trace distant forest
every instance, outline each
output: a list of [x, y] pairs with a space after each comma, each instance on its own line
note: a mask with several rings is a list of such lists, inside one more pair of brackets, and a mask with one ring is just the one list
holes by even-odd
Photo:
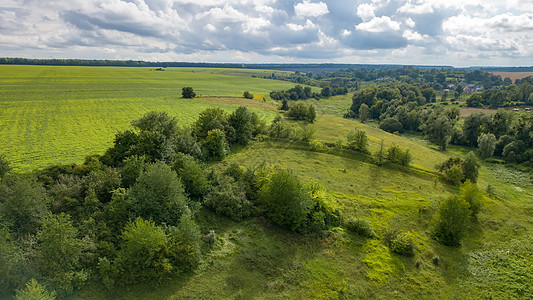
[[430, 69], [458, 69], [473, 70], [482, 69], [488, 72], [533, 72], [533, 66], [515, 67], [479, 67], [455, 68], [451, 66], [408, 65], [390, 64], [336, 64], [330, 63], [308, 64], [254, 64], [232, 63], [215, 63], [193, 62], [153, 62], [138, 60], [99, 60], [77, 59], [40, 59], [18, 58], [0, 57], [0, 64], [27, 65], [51, 65], [74, 66], [113, 66], [136, 67], [198, 67], [223, 68], [271, 69], [276, 70], [298, 71], [303, 72], [310, 71], [319, 72], [323, 71], [332, 72], [344, 69], [396, 69], [408, 66], [423, 70]]

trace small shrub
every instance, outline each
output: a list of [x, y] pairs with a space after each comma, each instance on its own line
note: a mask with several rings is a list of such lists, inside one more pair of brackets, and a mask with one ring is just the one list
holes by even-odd
[[414, 254], [414, 245], [410, 237], [404, 233], [398, 233], [400, 234], [396, 234], [390, 245], [392, 251], [398, 254], [408, 256], [413, 256]]
[[357, 129], [353, 129], [351, 130], [350, 130], [347, 136], [347, 140], [349, 149], [350, 149], [361, 152], [367, 154], [369, 153], [368, 146], [368, 138], [365, 131]]
[[372, 238], [376, 237], [376, 235], [370, 224], [368, 220], [353, 218], [354, 217], [347, 219], [345, 223], [345, 227], [350, 231], [359, 235], [366, 237]]
[[212, 186], [204, 199], [204, 205], [214, 210], [218, 214], [226, 216], [236, 221], [239, 221], [247, 218], [251, 216], [254, 210], [252, 203], [247, 199], [244, 187], [241, 183], [237, 182], [231, 177], [224, 176], [219, 180], [218, 185]]
[[440, 205], [436, 216], [436, 220], [432, 234], [435, 239], [445, 245], [450, 246], [456, 246], [460, 245], [460, 241], [466, 232], [466, 226], [468, 221], [469, 211], [469, 204], [461, 198], [456, 196], [452, 196], [443, 201]]
[[253, 99], [253, 94], [248, 91], [245, 91], [243, 94], [243, 98], [249, 99]]
[[328, 149], [328, 147], [323, 143], [319, 141], [314, 140], [310, 142], [309, 145], [312, 150], [316, 152], [326, 152]]
[[432, 257], [432, 263], [437, 266], [439, 265], [440, 261], [440, 257], [437, 255], [436, 255]]

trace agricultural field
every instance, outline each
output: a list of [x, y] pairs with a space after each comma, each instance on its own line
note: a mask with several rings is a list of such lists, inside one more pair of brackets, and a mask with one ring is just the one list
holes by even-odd
[[[234, 110], [237, 106], [214, 97], [239, 98], [246, 89], [255, 95], [251, 109], [267, 120], [273, 117], [273, 113], [265, 109], [261, 99], [273, 89], [287, 89], [295, 85], [288, 82], [261, 79], [251, 77], [272, 73], [265, 70], [204, 69], [186, 68], [167, 68], [163, 71], [156, 71], [152, 68], [33, 66], [10, 66], [2, 65], [0, 71], [0, 152], [8, 157], [17, 171], [28, 171], [51, 164], [66, 163], [80, 163], [88, 154], [100, 154], [111, 145], [115, 134], [119, 131], [128, 129], [131, 121], [137, 119], [149, 111], [165, 111], [177, 118], [182, 125], [186, 125], [196, 119], [198, 114], [207, 107], [219, 107], [229, 110]], [[200, 97], [193, 100], [180, 98], [182, 86], [192, 86]], [[240, 103], [241, 99], [235, 99], [233, 103]]]
[[512, 80], [520, 79], [530, 76], [533, 76], [533, 72], [490, 72], [494, 75], [500, 75], [502, 78], [503, 79], [507, 77], [508, 77]]

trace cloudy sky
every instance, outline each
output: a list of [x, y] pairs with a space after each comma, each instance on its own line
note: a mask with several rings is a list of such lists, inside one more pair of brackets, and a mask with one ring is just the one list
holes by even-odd
[[0, 0], [0, 57], [112, 59], [137, 59], [153, 61], [234, 62], [301, 62], [380, 63], [468, 66], [490, 65], [503, 66], [533, 66], [533, 0], [254, 0]]

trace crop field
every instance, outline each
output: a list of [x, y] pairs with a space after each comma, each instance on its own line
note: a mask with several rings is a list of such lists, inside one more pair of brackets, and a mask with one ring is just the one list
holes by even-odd
[[512, 80], [521, 79], [529, 76], [533, 76], [533, 72], [490, 72], [495, 75], [500, 75], [502, 78], [503, 79], [507, 77], [508, 77]]
[[[270, 71], [262, 70], [204, 69], [186, 68], [188, 69], [168, 68], [164, 71], [155, 71], [149, 68], [105, 67], [18, 66], [8, 66], [2, 65], [0, 71], [0, 154], [5, 154], [17, 171], [27, 171], [52, 164], [81, 162], [86, 155], [101, 153], [112, 144], [114, 135], [121, 130], [129, 129], [131, 121], [137, 119], [145, 113], [152, 110], [165, 111], [177, 118], [182, 125], [186, 125], [196, 119], [198, 114], [207, 107], [219, 107], [229, 110], [236, 109], [235, 103], [243, 103], [239, 98], [246, 89], [260, 99], [249, 100], [252, 111], [256, 112], [262, 117], [269, 119], [276, 113], [264, 108], [269, 106], [259, 100], [273, 89], [290, 89], [294, 84], [286, 82], [253, 78], [252, 75], [270, 74]], [[200, 97], [193, 100], [180, 98], [182, 86], [192, 86]]]

